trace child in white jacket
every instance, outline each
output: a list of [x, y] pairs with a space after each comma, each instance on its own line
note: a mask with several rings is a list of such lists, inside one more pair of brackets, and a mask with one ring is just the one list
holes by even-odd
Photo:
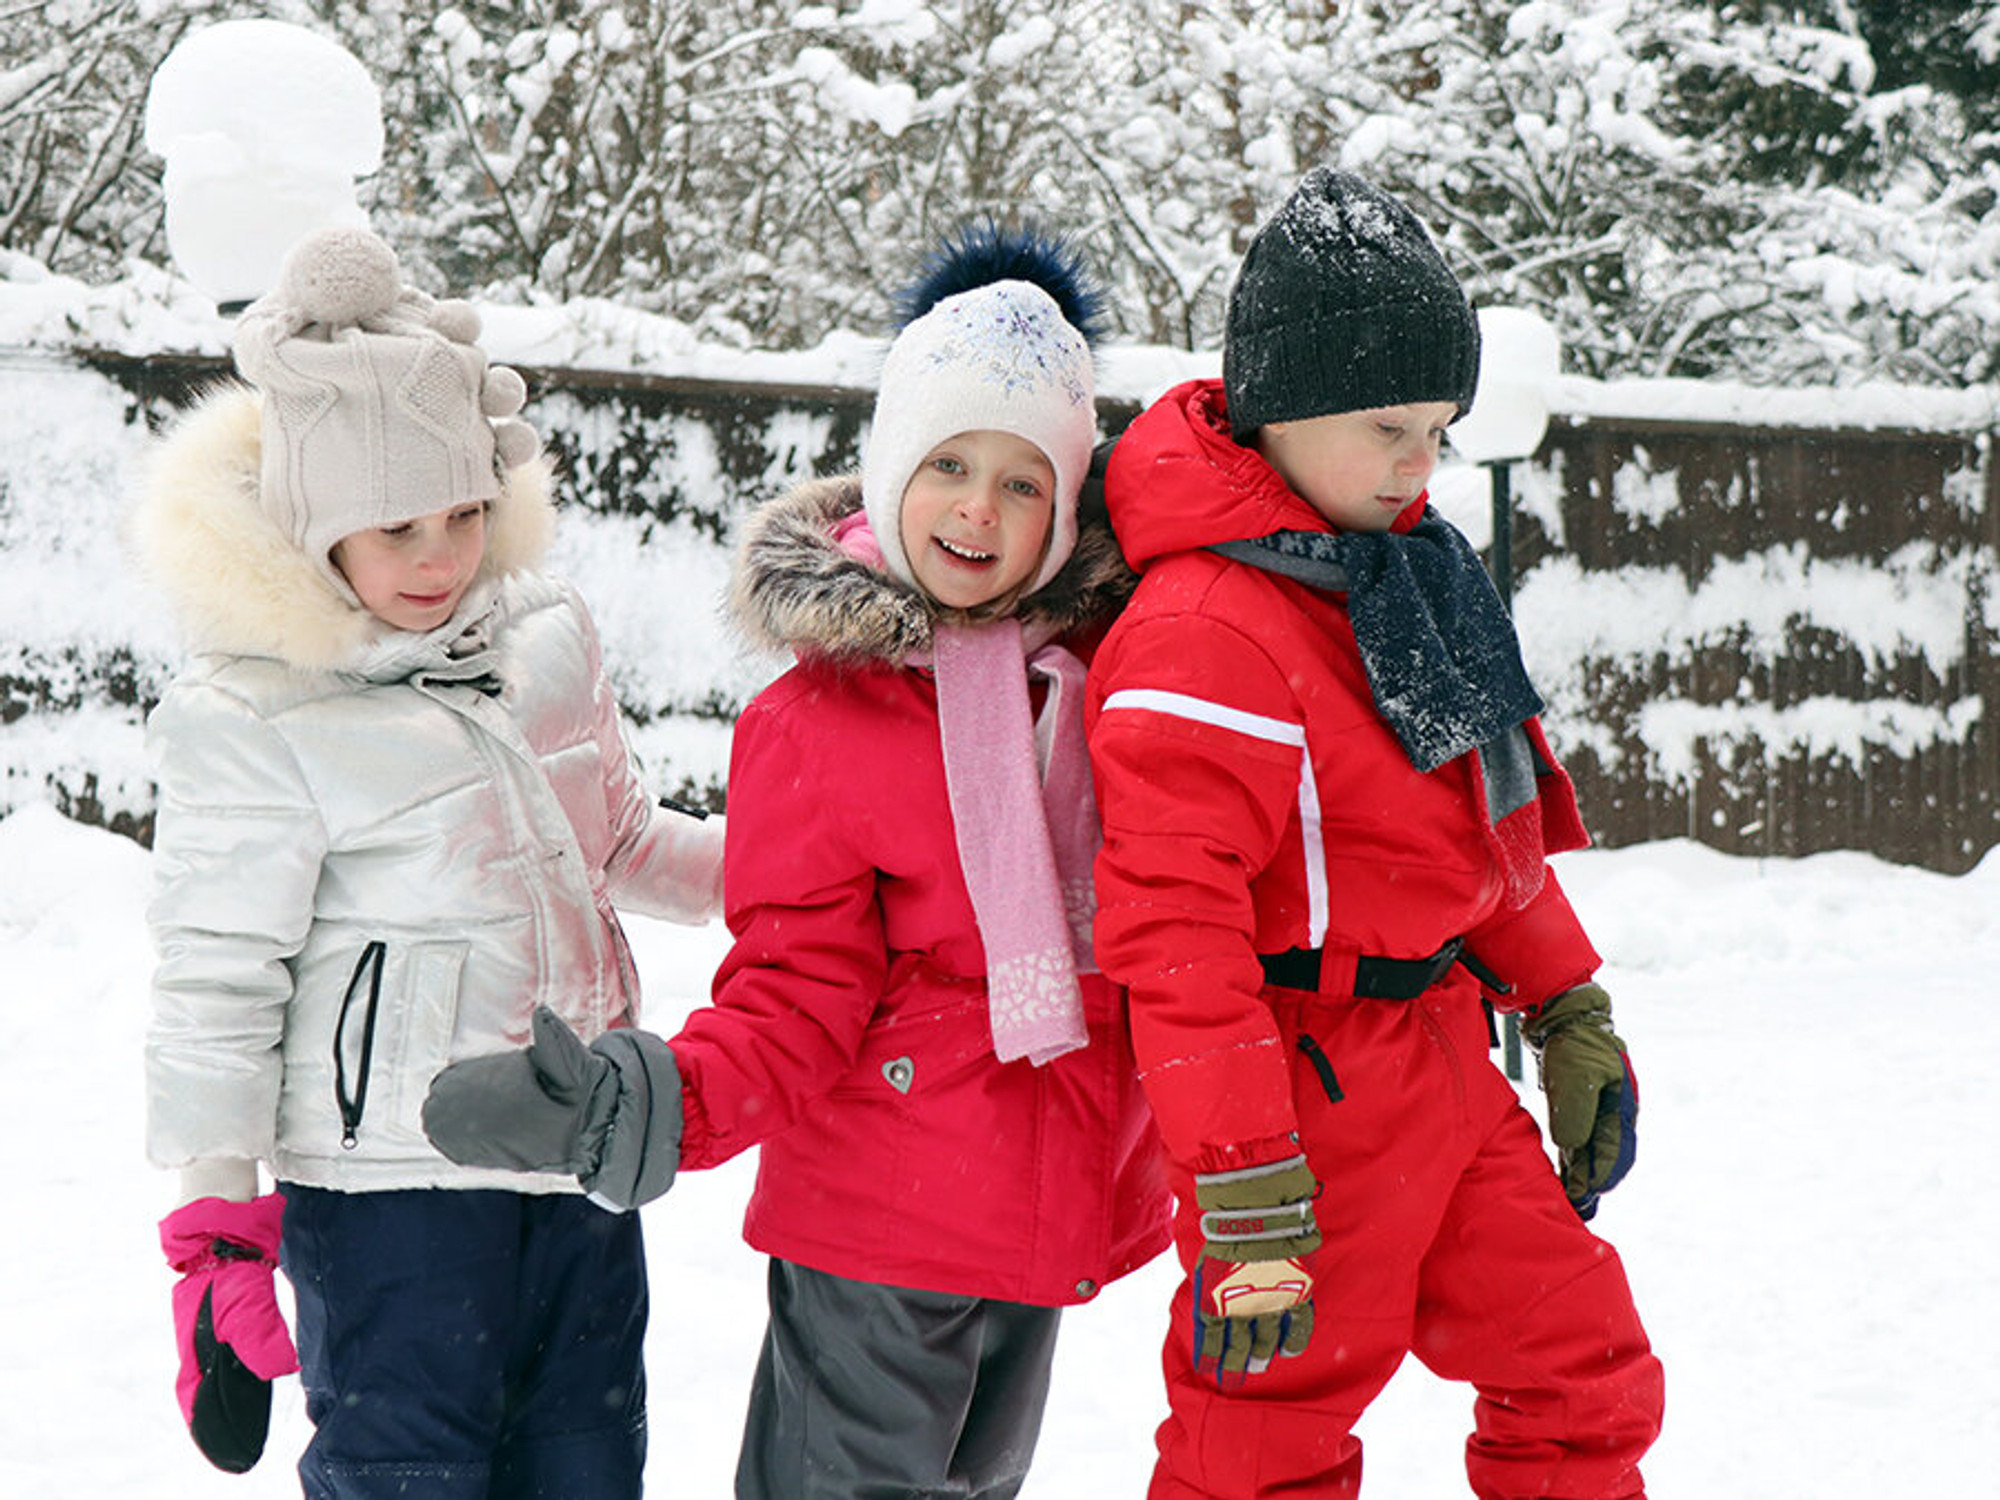
[[[247, 1469], [263, 1449], [271, 1379], [294, 1366], [271, 1278], [275, 1260], [293, 1281], [308, 1412], [317, 1429], [299, 1468], [309, 1496], [636, 1496], [644, 1460], [644, 1264], [637, 1216], [601, 1213], [564, 1172], [532, 1177], [455, 1166], [430, 1147], [417, 1117], [429, 1078], [451, 1060], [525, 1042], [538, 1005], [592, 1039], [638, 1020], [637, 977], [612, 904], [691, 923], [720, 909], [722, 827], [658, 807], [628, 755], [591, 620], [574, 591], [533, 571], [550, 534], [549, 469], [521, 421], [519, 376], [486, 365], [471, 308], [404, 289], [389, 247], [363, 230], [327, 230], [300, 243], [274, 292], [244, 313], [234, 340], [240, 385], [207, 397], [161, 448], [133, 521], [137, 551], [196, 652], [148, 723], [157, 776], [154, 1015], [146, 1046], [149, 1156], [181, 1174], [181, 1204], [161, 1225], [176, 1287], [183, 1412], [202, 1451], [224, 1469]], [[258, 1162], [277, 1180], [260, 1197]]]

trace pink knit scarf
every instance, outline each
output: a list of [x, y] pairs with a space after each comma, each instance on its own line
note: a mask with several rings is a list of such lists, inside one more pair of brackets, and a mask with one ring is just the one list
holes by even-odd
[[[1011, 617], [974, 626], [939, 625], [934, 632], [934, 662], [945, 770], [959, 856], [986, 954], [990, 1019], [996, 1055], [1004, 1062], [1025, 1057], [1038, 1066], [1088, 1042], [1077, 975], [1096, 971], [1089, 934], [1094, 911], [1091, 868], [1100, 837], [1082, 725], [1083, 664], [1053, 641], [1029, 653], [1018, 620]], [[1045, 677], [1049, 688], [1039, 720], [1030, 717], [1029, 675]]]

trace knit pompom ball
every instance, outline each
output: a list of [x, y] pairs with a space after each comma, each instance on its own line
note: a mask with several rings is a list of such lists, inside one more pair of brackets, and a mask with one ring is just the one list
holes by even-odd
[[318, 230], [304, 238], [289, 252], [280, 279], [280, 293], [307, 321], [335, 327], [348, 326], [383, 314], [397, 302], [400, 286], [398, 262], [392, 249], [380, 237], [364, 229], [344, 226]]
[[481, 392], [481, 411], [489, 417], [507, 417], [519, 412], [525, 404], [526, 386], [523, 377], [511, 367], [496, 365], [488, 368]]
[[539, 437], [533, 426], [518, 418], [507, 418], [494, 423], [494, 441], [501, 461], [507, 468], [517, 468], [531, 461], [540, 451]]
[[440, 301], [431, 309], [428, 320], [431, 328], [442, 336], [455, 342], [468, 344], [477, 341], [482, 331], [481, 318], [476, 308], [468, 301], [454, 298]]

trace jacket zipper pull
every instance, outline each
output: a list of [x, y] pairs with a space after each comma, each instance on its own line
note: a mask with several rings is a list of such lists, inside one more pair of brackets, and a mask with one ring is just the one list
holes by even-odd
[[[381, 990], [385, 946], [379, 939], [368, 942], [350, 977], [338, 1015], [334, 1037], [336, 1102], [342, 1123], [341, 1145], [344, 1150], [354, 1150], [358, 1142], [358, 1127], [364, 1113], [372, 1063], [372, 1051]], [[351, 1096], [348, 1087], [343, 1041], [349, 1013], [364, 975], [368, 978], [368, 995], [363, 1021], [359, 1074]]]

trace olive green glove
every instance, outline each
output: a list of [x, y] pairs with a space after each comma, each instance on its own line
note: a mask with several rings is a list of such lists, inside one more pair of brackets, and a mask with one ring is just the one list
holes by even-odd
[[1586, 983], [1557, 996], [1523, 1017], [1522, 1032], [1536, 1052], [1540, 1082], [1547, 1100], [1549, 1133], [1558, 1150], [1559, 1174], [1566, 1194], [1582, 1219], [1593, 1217], [1599, 1196], [1618, 1185], [1635, 1160], [1638, 1088], [1625, 1045], [1612, 1029], [1610, 996], [1596, 983]]
[[1312, 1278], [1300, 1260], [1323, 1242], [1312, 1212], [1319, 1186], [1302, 1154], [1275, 1163], [1227, 1172], [1196, 1174], [1195, 1187], [1204, 1242], [1194, 1275], [1195, 1364], [1213, 1358], [1220, 1373], [1253, 1374], [1267, 1368], [1275, 1356], [1301, 1354], [1310, 1339], [1313, 1321]]

